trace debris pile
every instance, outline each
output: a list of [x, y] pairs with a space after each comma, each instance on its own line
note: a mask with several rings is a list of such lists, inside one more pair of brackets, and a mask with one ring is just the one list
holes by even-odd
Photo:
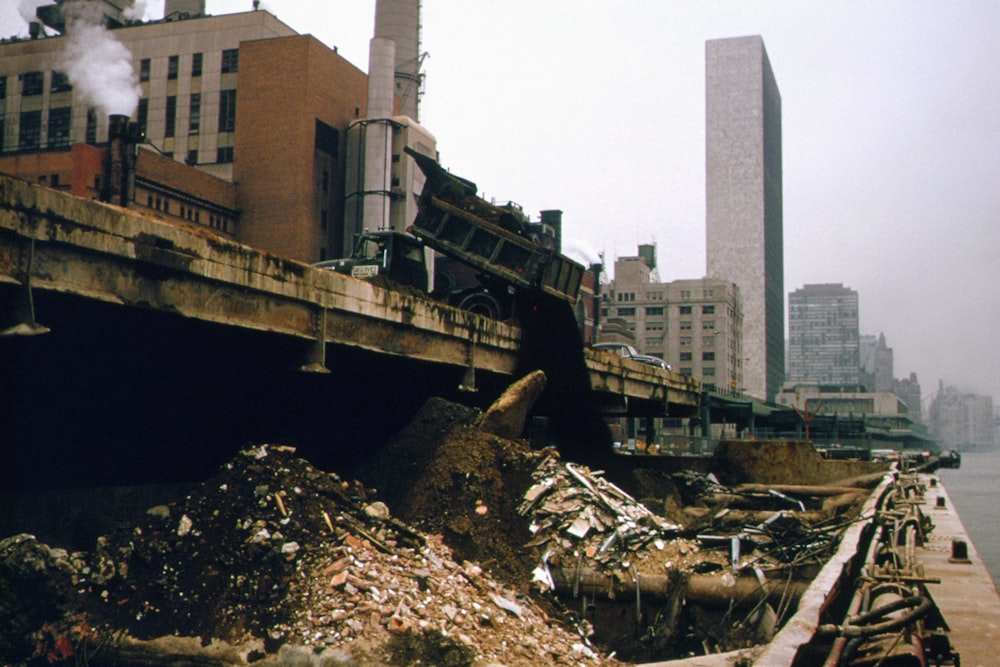
[[[0, 607], [15, 622], [30, 615], [35, 624], [21, 639], [13, 635], [3, 647], [10, 662], [32, 657], [57, 662], [90, 652], [89, 665], [138, 651], [156, 655], [159, 644], [135, 642], [168, 636], [199, 637], [205, 645], [216, 639], [243, 649], [214, 664], [240, 664], [268, 659], [279, 663], [297, 646], [306, 647], [305, 654], [351, 664], [607, 664], [579, 633], [572, 632], [527, 597], [498, 582], [473, 563], [456, 561], [439, 536], [424, 534], [393, 518], [364, 488], [317, 469], [285, 447], [261, 446], [243, 450], [216, 475], [177, 504], [154, 507], [136, 523], [100, 540], [94, 553], [67, 553], [41, 545], [24, 535], [0, 543], [0, 580], [19, 582], [35, 592]], [[24, 610], [28, 603], [37, 607], [44, 596], [46, 607]]]
[[[153, 507], [99, 539], [93, 551], [69, 553], [22, 534], [0, 541], [0, 657], [7, 663], [170, 664], [170, 660], [199, 665], [340, 664], [363, 665], [603, 665], [660, 660], [743, 648], [767, 641], [795, 608], [797, 598], [855, 515], [866, 490], [848, 484], [823, 486], [721, 484], [714, 476], [686, 471], [633, 471], [632, 484], [613, 484], [603, 473], [501, 435], [520, 431], [522, 401], [512, 398], [486, 414], [437, 399], [430, 400], [399, 435], [374, 454], [356, 482], [314, 467], [289, 447], [262, 445], [241, 450], [211, 478], [174, 503]], [[529, 399], [537, 391], [537, 378], [522, 382], [512, 396]]]

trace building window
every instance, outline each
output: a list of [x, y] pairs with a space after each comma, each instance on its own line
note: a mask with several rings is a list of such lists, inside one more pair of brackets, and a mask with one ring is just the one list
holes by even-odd
[[217, 157], [216, 162], [221, 163], [229, 163], [233, 162], [234, 158], [234, 154], [233, 147], [219, 147], [217, 150]]
[[648, 316], [663, 316], [663, 307], [645, 307], [645, 314]]
[[688, 315], [692, 314], [692, 307], [690, 306], [680, 306], [679, 309], [679, 313], [682, 315]]
[[19, 150], [38, 150], [40, 145], [41, 123], [41, 110], [21, 112], [19, 124], [20, 124], [18, 146]]
[[314, 147], [318, 150], [322, 151], [333, 157], [339, 156], [339, 134], [338, 130], [316, 119], [315, 124], [315, 128]]
[[702, 329], [708, 331], [715, 331], [715, 325], [714, 321], [708, 320], [710, 321], [702, 321]]
[[140, 61], [140, 81], [144, 82], [149, 81], [150, 77], [151, 60], [149, 58], [145, 58]]
[[166, 99], [165, 137], [174, 137], [175, 135], [176, 116], [177, 106], [177, 96], [168, 96]]
[[0, 76], [0, 99], [6, 99], [7, 77], [5, 76]]
[[146, 132], [147, 128], [149, 100], [144, 98], [139, 100], [136, 117], [136, 122], [139, 128], [142, 132]]
[[203, 53], [195, 53], [192, 57], [192, 62], [191, 77], [198, 77], [202, 76], [203, 57]]
[[681, 375], [689, 376], [693, 375], [692, 374], [692, 369], [689, 367], [681, 367], [679, 371]]
[[320, 221], [321, 229], [326, 230], [328, 225], [328, 210], [321, 210], [321, 219]]
[[681, 362], [690, 361], [692, 361], [693, 352], [681, 352], [679, 358]]
[[702, 371], [703, 377], [715, 377], [715, 367], [705, 367]]
[[70, 131], [71, 111], [71, 107], [64, 107], [49, 110], [48, 132], [48, 144], [49, 148], [68, 148], [70, 145]]
[[714, 294], [714, 290], [712, 289], [707, 289], [703, 290], [703, 297], [706, 298], [713, 298]]
[[198, 164], [198, 149], [190, 149], [187, 154], [186, 160], [186, 164], [193, 166]]
[[684, 347], [688, 347], [692, 345], [692, 338], [690, 337], [681, 337], [680, 340], [680, 346]]
[[230, 89], [220, 91], [219, 123], [218, 126], [218, 132], [227, 132], [234, 131], [235, 127], [236, 109], [236, 90]]
[[87, 111], [86, 127], [85, 134], [85, 142], [92, 145], [96, 144], [97, 130], [97, 117], [96, 110], [91, 106]]
[[713, 305], [705, 305], [703, 306], [702, 307], [702, 314], [714, 314], [715, 312], [715, 306]]
[[646, 331], [664, 331], [664, 322], [653, 321], [647, 320], [645, 326]]
[[72, 86], [66, 73], [59, 71], [52, 71], [51, 92], [55, 93], [60, 92], [64, 92], [72, 90]]
[[227, 49], [222, 52], [222, 60], [221, 73], [233, 73], [238, 72], [238, 49]]
[[22, 96], [28, 96], [39, 95], [43, 93], [44, 79], [44, 73], [39, 71], [25, 73], [21, 75], [22, 85]]
[[617, 293], [617, 300], [620, 302], [635, 302], [635, 293]]
[[705, 361], [714, 361], [715, 359], [715, 353], [713, 352], [703, 352], [702, 355], [702, 360]]
[[634, 317], [636, 313], [636, 309], [633, 307], [625, 307], [623, 308], [618, 308], [617, 311], [618, 316], [629, 317]]
[[692, 322], [690, 321], [681, 321], [678, 328], [682, 331], [689, 331], [693, 329]]
[[179, 55], [173, 55], [168, 57], [168, 71], [167, 76], [168, 80], [175, 80], [178, 78], [179, 66]]
[[189, 109], [189, 135], [195, 135], [200, 133], [200, 120], [201, 98], [200, 92], [191, 94]]

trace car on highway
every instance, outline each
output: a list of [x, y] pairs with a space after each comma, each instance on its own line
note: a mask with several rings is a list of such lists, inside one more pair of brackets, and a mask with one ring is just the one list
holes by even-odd
[[668, 370], [672, 370], [670, 365], [660, 358], [652, 355], [647, 355], [639, 353], [634, 347], [626, 343], [612, 342], [600, 342], [592, 345], [593, 349], [610, 352], [619, 356], [662, 368]]

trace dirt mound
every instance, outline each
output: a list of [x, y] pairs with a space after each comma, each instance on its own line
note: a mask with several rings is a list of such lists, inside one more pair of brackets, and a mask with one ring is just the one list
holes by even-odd
[[517, 508], [523, 494], [532, 483], [531, 475], [540, 460], [552, 454], [532, 450], [522, 442], [503, 439], [475, 427], [480, 412], [432, 398], [404, 430], [389, 442], [359, 476], [400, 518], [429, 533], [441, 534], [460, 559], [476, 562], [505, 583], [523, 588], [530, 579], [534, 558], [523, 547], [531, 538], [526, 522], [518, 515]]

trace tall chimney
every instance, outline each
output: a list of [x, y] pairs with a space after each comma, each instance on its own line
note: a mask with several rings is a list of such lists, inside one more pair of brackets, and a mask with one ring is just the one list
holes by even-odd
[[367, 109], [369, 118], [364, 130], [364, 157], [363, 224], [365, 230], [386, 229], [390, 227], [392, 127], [393, 101], [392, 85], [396, 47], [391, 39], [375, 37], [370, 42]]
[[395, 43], [395, 61], [394, 66], [395, 94], [400, 100], [400, 110], [401, 114], [419, 122], [419, 97], [421, 85], [420, 67], [421, 63], [420, 46], [420, 0], [376, 0], [375, 17], [375, 37], [390, 39]]
[[133, 197], [135, 173], [136, 146], [133, 134], [135, 128], [129, 121], [129, 117], [121, 114], [111, 114], [109, 118], [109, 143], [103, 201], [126, 207], [130, 205]]

